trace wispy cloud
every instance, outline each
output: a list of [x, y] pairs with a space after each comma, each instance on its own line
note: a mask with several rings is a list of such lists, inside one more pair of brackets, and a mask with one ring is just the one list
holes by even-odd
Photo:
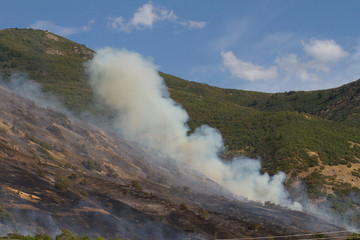
[[231, 74], [234, 77], [247, 80], [252, 81], [268, 79], [272, 79], [277, 77], [277, 69], [276, 67], [266, 68], [262, 66], [256, 65], [252, 63], [248, 62], [246, 62], [236, 57], [231, 51], [226, 51], [228, 52], [221, 52], [222, 59], [223, 61], [223, 65]]
[[344, 50], [341, 45], [332, 40], [311, 39], [306, 42], [302, 41], [302, 52], [296, 53], [291, 52], [286, 54], [279, 55], [274, 59], [273, 66], [267, 67], [248, 62], [236, 56], [233, 52], [229, 51], [220, 53], [222, 58], [222, 67], [231, 74], [231, 76], [242, 81], [243, 85], [253, 89], [260, 89], [264, 91], [305, 90], [319, 89], [329, 87], [334, 87], [334, 84], [339, 84], [344, 83], [340, 76], [354, 77], [354, 79], [348, 79], [348, 81], [355, 80], [357, 72], [350, 74], [349, 68], [354, 69], [354, 66], [360, 66], [360, 47], [352, 54]]
[[114, 17], [109, 18], [108, 26], [112, 29], [120, 31], [129, 32], [136, 30], [152, 29], [156, 23], [163, 22], [169, 22], [178, 25], [184, 26], [190, 30], [195, 29], [200, 29], [205, 28], [207, 23], [203, 21], [183, 20], [178, 18], [175, 14], [173, 10], [168, 10], [164, 8], [158, 6], [154, 6], [151, 2], [145, 4], [135, 11], [132, 18], [126, 22], [122, 16]]
[[66, 27], [58, 25], [55, 24], [50, 21], [37, 21], [34, 23], [30, 25], [30, 28], [45, 30], [47, 30], [56, 34], [63, 36], [68, 36], [82, 32], [84, 32], [91, 31], [92, 27], [92, 26], [95, 22], [95, 20], [90, 20], [87, 25], [80, 27]]
[[177, 23], [185, 27], [186, 27], [190, 30], [195, 29], [200, 29], [205, 28], [207, 23], [204, 21], [194, 21], [190, 20], [186, 21], [181, 21]]
[[360, 42], [359, 40], [356, 47], [355, 45], [355, 52], [352, 57], [353, 60], [360, 60]]
[[224, 31], [223, 36], [210, 42], [209, 47], [211, 49], [218, 52], [219, 51], [223, 51], [238, 44], [243, 36], [245, 36], [249, 31], [251, 27], [250, 21], [249, 21], [245, 18], [240, 21], [231, 22], [226, 25]]
[[317, 73], [313, 71], [314, 65], [311, 64], [311, 61], [301, 61], [297, 55], [292, 53], [284, 56], [280, 56], [276, 58], [275, 62], [277, 65], [280, 72], [280, 77], [283, 78], [291, 78], [291, 77], [295, 80], [299, 80], [303, 82], [316, 82], [322, 80], [318, 77]]

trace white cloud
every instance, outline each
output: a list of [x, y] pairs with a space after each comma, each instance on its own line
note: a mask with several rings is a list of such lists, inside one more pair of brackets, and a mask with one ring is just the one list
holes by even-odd
[[55, 24], [50, 21], [37, 21], [31, 25], [30, 24], [30, 28], [45, 30], [47, 30], [53, 33], [63, 36], [68, 36], [79, 33], [80, 32], [86, 32], [91, 30], [92, 28], [92, 26], [95, 22], [95, 20], [90, 20], [86, 26], [80, 27], [66, 27], [60, 26]]
[[140, 7], [133, 15], [133, 16], [127, 23], [122, 16], [111, 18], [109, 18], [108, 26], [113, 29], [121, 31], [130, 32], [135, 29], [138, 30], [148, 29], [152, 29], [155, 23], [166, 21], [170, 22], [174, 24], [181, 25], [188, 28], [189, 30], [196, 29], [201, 29], [206, 26], [206, 22], [202, 21], [184, 20], [179, 20], [178, 18], [172, 10], [163, 9], [163, 8], [155, 6], [150, 2]]
[[325, 40], [311, 39], [310, 42], [304, 45], [304, 49], [306, 53], [314, 58], [314, 60], [323, 63], [337, 62], [342, 59], [348, 56], [349, 54], [345, 51], [342, 48], [342, 47], [332, 40]]
[[241, 83], [249, 89], [254, 89], [266, 91], [302, 90], [309, 90], [320, 89], [337, 86], [344, 83], [344, 77], [350, 78], [348, 81], [356, 80], [359, 76], [359, 70], [354, 71], [360, 64], [360, 45], [356, 47], [354, 53], [349, 57], [349, 53], [333, 40], [324, 40], [313, 39], [303, 44], [303, 51], [296, 54], [291, 52], [283, 55], [278, 55], [274, 61], [274, 66], [269, 68], [244, 61], [234, 55], [232, 51], [221, 52], [222, 60], [222, 66], [233, 76], [241, 80], [246, 80]]
[[83, 26], [82, 29], [83, 31], [87, 32], [92, 30], [92, 26], [95, 22], [95, 20], [90, 20], [87, 25]]
[[315, 73], [311, 71], [313, 67], [311, 63], [309, 62], [304, 62], [300, 60], [296, 54], [290, 54], [285, 56], [277, 57], [275, 61], [281, 74], [282, 79], [283, 78], [287, 78], [297, 80], [299, 80], [303, 82], [314, 81], [321, 81], [319, 77]]
[[190, 30], [195, 29], [201, 29], [205, 28], [207, 23], [203, 21], [194, 21], [191, 20], [187, 21], [183, 21], [178, 23], [185, 27], [186, 27]]
[[242, 79], [245, 79], [251, 81], [261, 80], [268, 79], [272, 79], [277, 77], [277, 68], [275, 67], [267, 68], [247, 62], [243, 61], [242, 60], [237, 58], [231, 51], [226, 51], [228, 52], [221, 52], [223, 66], [230, 72], [232, 76]]
[[173, 11], [166, 11], [168, 10], [153, 7], [152, 3], [147, 3], [138, 9], [138, 11], [134, 13], [134, 15], [130, 22], [130, 24], [134, 26], [139, 29], [139, 28], [144, 27], [152, 28], [154, 23], [157, 22], [161, 21], [170, 20], [168, 21], [174, 20], [177, 18]]
[[124, 21], [123, 17], [120, 16], [115, 18], [110, 18], [108, 24], [109, 27], [113, 29], [116, 29], [121, 31], [130, 32], [130, 26], [124, 22]]

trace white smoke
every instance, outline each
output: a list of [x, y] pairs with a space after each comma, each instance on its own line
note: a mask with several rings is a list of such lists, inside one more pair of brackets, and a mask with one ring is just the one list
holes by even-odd
[[24, 98], [29, 99], [33, 101], [37, 104], [43, 107], [52, 109], [61, 112], [70, 116], [72, 116], [71, 112], [53, 95], [49, 93], [44, 92], [39, 84], [33, 80], [30, 79], [24, 74], [15, 73], [10, 76], [9, 79], [4, 79], [0, 77], [0, 86], [5, 88], [10, 91]]
[[223, 141], [220, 133], [215, 129], [204, 125], [196, 129], [190, 136], [187, 124], [189, 117], [185, 110], [171, 99], [164, 82], [158, 73], [158, 67], [154, 65], [150, 59], [145, 59], [137, 53], [124, 50], [117, 50], [109, 48], [105, 48], [97, 51], [93, 59], [86, 64], [90, 80], [90, 83], [98, 97], [107, 105], [117, 110], [119, 114], [115, 124], [125, 137], [129, 138], [149, 148], [165, 154], [175, 161], [183, 163], [222, 185], [237, 195], [248, 199], [262, 202], [269, 201], [292, 209], [301, 210], [301, 204], [289, 200], [289, 194], [284, 190], [283, 183], [285, 179], [285, 174], [281, 172], [271, 178], [268, 174], [262, 175], [260, 161], [251, 159], [234, 159], [231, 164], [226, 164], [218, 157], [218, 153], [224, 149]]

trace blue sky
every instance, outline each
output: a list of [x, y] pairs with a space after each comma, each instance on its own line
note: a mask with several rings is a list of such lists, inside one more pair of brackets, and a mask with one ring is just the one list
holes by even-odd
[[224, 1], [204, 0], [189, 1], [167, 0], [156, 1], [114, 0], [99, 1], [95, 0], [57, 0], [0, 0], [0, 28], [37, 28], [51, 31], [96, 50], [108, 46], [120, 49], [124, 48], [138, 52], [145, 57], [152, 58], [155, 64], [159, 66], [159, 70], [188, 80], [205, 83], [215, 86], [267, 92], [278, 92], [294, 90], [312, 90], [336, 87], [360, 78], [360, 32], [358, 16], [360, 1], [303, 0], [285, 1], [228, 0]]

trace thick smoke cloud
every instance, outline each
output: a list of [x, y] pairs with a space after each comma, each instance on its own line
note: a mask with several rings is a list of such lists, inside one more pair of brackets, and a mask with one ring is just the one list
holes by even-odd
[[190, 167], [227, 188], [237, 195], [248, 199], [262, 202], [269, 201], [290, 208], [300, 210], [301, 204], [289, 200], [289, 196], [282, 186], [285, 179], [285, 174], [281, 172], [271, 178], [268, 174], [260, 174], [260, 161], [251, 159], [235, 159], [229, 164], [225, 164], [218, 156], [219, 152], [223, 150], [224, 145], [220, 132], [215, 129], [205, 125], [201, 126], [189, 135], [189, 128], [187, 124], [189, 117], [185, 110], [171, 99], [164, 82], [158, 73], [158, 67], [154, 65], [150, 59], [145, 59], [137, 53], [124, 50], [118, 50], [107, 48], [98, 50], [94, 58], [86, 65], [92, 87], [100, 100], [112, 108], [118, 111], [118, 118], [114, 125], [126, 137], [141, 144], [146, 147], [166, 155], [172, 160]]

